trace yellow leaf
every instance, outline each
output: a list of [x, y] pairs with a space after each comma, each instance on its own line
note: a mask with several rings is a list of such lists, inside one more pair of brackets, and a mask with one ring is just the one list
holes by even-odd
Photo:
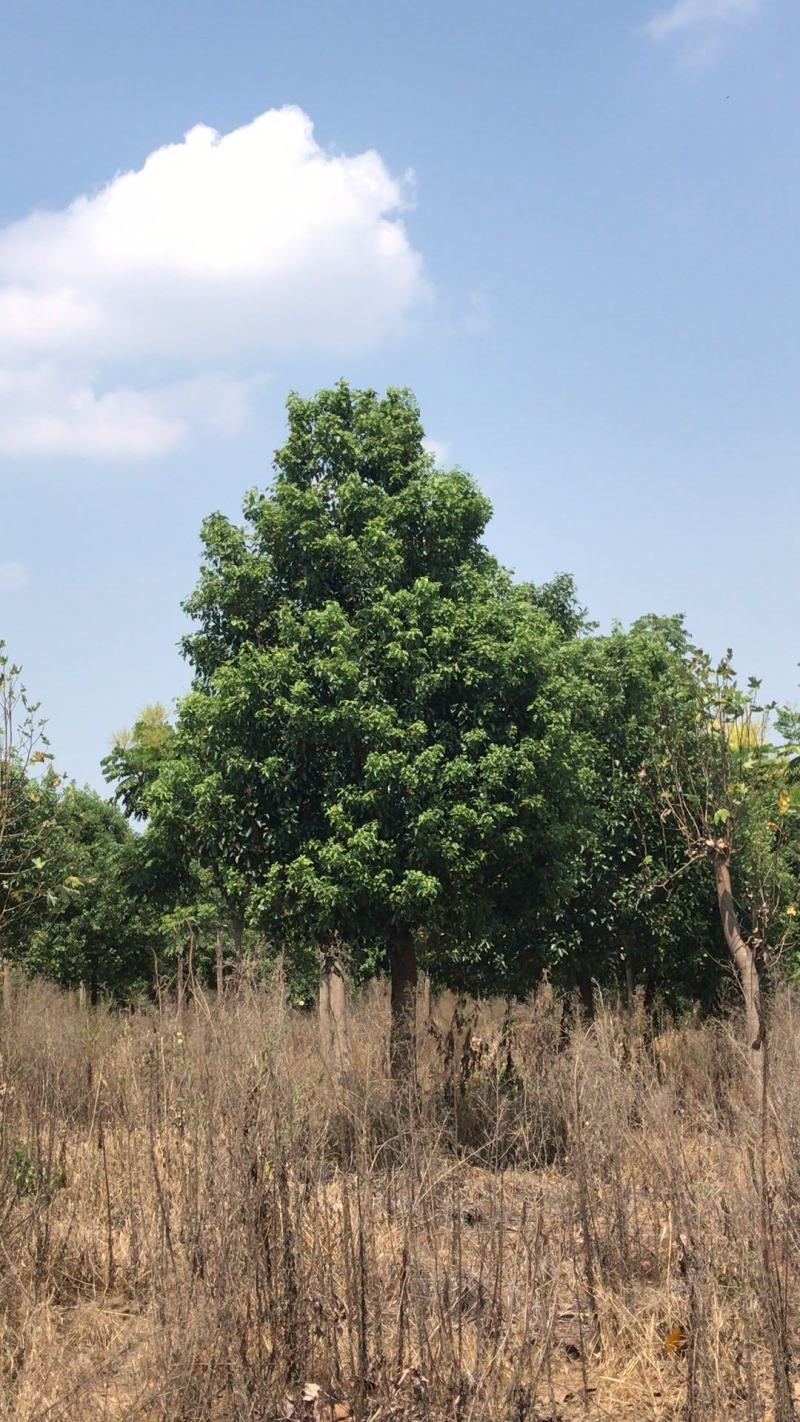
[[786, 906], [785, 911], [786, 915], [793, 918], [797, 916], [798, 912], [796, 905], [790, 904]]
[[778, 813], [783, 816], [787, 813], [790, 807], [790, 796], [788, 790], [782, 789], [779, 794], [778, 799]]
[[664, 1344], [665, 1350], [671, 1354], [675, 1354], [681, 1350], [686, 1346], [686, 1335], [684, 1330], [681, 1325], [675, 1325], [669, 1332], [664, 1340]]

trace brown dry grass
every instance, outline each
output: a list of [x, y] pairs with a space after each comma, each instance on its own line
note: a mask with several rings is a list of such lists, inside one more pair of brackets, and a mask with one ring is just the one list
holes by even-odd
[[5, 1421], [263, 1422], [280, 1417], [533, 1422], [548, 1419], [788, 1419], [792, 1414], [800, 1187], [800, 1023], [789, 993], [774, 1004], [767, 1117], [753, 1108], [746, 1061], [731, 1025], [669, 1025], [653, 1037], [642, 1011], [602, 1010], [592, 1028], [565, 1027], [561, 1007], [546, 990], [505, 1020], [502, 1005], [482, 1004], [466, 1022], [447, 996], [436, 1003], [436, 1027], [421, 1034], [419, 1088], [410, 1100], [393, 1100], [385, 1078], [387, 1008], [380, 988], [369, 989], [353, 1007], [351, 1070], [344, 1084], [331, 1081], [319, 1059], [314, 1020], [287, 1009], [279, 979], [266, 989], [243, 985], [220, 1004], [201, 997], [178, 1017], [171, 1006], [124, 1016], [82, 1009], [75, 999], [35, 983], [21, 990], [3, 1030], [0, 1076], [0, 1417]]

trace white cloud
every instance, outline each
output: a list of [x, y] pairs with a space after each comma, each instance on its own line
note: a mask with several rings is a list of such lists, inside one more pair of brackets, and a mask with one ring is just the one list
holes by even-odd
[[203, 375], [151, 389], [120, 387], [100, 393], [74, 375], [68, 379], [61, 367], [45, 365], [14, 370], [0, 370], [0, 454], [138, 459], [164, 455], [180, 445], [193, 428], [205, 428], [228, 434], [236, 433], [245, 422], [248, 395], [256, 380], [235, 380], [223, 375]]
[[646, 29], [652, 38], [659, 40], [675, 35], [682, 35], [702, 29], [709, 29], [732, 23], [741, 23], [751, 19], [760, 11], [762, 0], [675, 0], [671, 6], [656, 13], [646, 25]]
[[0, 564], [0, 591], [13, 591], [21, 588], [27, 583], [27, 571], [19, 562], [6, 562]]
[[[120, 174], [93, 196], [80, 196], [63, 211], [33, 214], [0, 230], [0, 447], [7, 453], [129, 455], [161, 454], [182, 441], [204, 411], [214, 410], [212, 422], [235, 430], [244, 418], [251, 371], [280, 350], [315, 348], [344, 351], [367, 347], [397, 328], [428, 294], [420, 257], [411, 246], [400, 215], [408, 201], [409, 180], [395, 179], [374, 150], [351, 157], [324, 152], [315, 139], [310, 119], [296, 107], [268, 111], [251, 123], [224, 136], [198, 125], [181, 142], [158, 149], [139, 170]], [[171, 373], [158, 385], [146, 374], [154, 365]], [[227, 378], [210, 376], [221, 365], [228, 365]]]
[[423, 445], [425, 449], [434, 459], [437, 466], [442, 467], [449, 461], [450, 455], [449, 447], [446, 442], [426, 437], [423, 441]]

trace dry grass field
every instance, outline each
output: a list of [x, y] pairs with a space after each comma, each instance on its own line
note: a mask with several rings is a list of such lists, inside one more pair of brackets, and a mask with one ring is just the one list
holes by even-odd
[[385, 1075], [388, 1010], [381, 988], [369, 989], [352, 1008], [349, 1072], [335, 1081], [321, 1064], [314, 1017], [288, 1009], [279, 980], [264, 989], [241, 983], [221, 1003], [197, 994], [178, 1015], [173, 1004], [121, 1016], [36, 984], [20, 988], [3, 1028], [0, 1075], [0, 1417], [5, 1422], [245, 1422], [284, 1418], [536, 1422], [578, 1419], [778, 1419], [794, 1415], [800, 1210], [800, 1008], [787, 991], [774, 1002], [767, 1098], [756, 1101], [734, 1023], [659, 1024], [654, 1032], [640, 1008], [603, 1007], [591, 1028], [571, 1024], [548, 990], [504, 1019], [502, 1003], [466, 1008], [443, 996], [420, 1031], [418, 1088], [394, 1100]]

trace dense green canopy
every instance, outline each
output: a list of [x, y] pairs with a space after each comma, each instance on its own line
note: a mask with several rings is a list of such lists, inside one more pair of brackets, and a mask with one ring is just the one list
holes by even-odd
[[185, 606], [193, 625], [182, 646], [194, 675], [172, 721], [160, 706], [146, 708], [103, 763], [123, 811], [141, 823], [135, 835], [120, 811], [89, 792], [61, 785], [40, 745], [41, 725], [18, 691], [18, 671], [0, 660], [0, 688], [21, 714], [15, 740], [6, 732], [0, 800], [0, 887], [5, 895], [4, 951], [66, 982], [82, 980], [119, 995], [168, 973], [189, 955], [194, 972], [223, 984], [223, 960], [284, 952], [292, 981], [304, 992], [315, 972], [335, 964], [359, 978], [390, 969], [397, 1044], [413, 1010], [418, 961], [436, 982], [468, 991], [528, 993], [545, 972], [565, 989], [639, 985], [680, 1002], [717, 993], [727, 950], [762, 969], [777, 951], [793, 962], [798, 940], [798, 723], [787, 711], [771, 738], [753, 687], [739, 692], [728, 660], [717, 671], [691, 648], [680, 618], [646, 617], [602, 636], [588, 621], [567, 574], [539, 586], [517, 582], [482, 542], [491, 508], [466, 471], [439, 469], [425, 447], [419, 409], [408, 391], [355, 390], [342, 383], [311, 398], [290, 397], [288, 434], [268, 489], [247, 494], [241, 525], [216, 513], [204, 522], [200, 580]]
[[201, 860], [222, 866], [231, 883], [246, 888], [250, 913], [281, 945], [345, 944], [357, 969], [366, 971], [413, 944], [440, 979], [465, 982], [489, 940], [557, 902], [572, 840], [576, 794], [571, 706], [560, 656], [565, 634], [530, 589], [515, 584], [480, 542], [491, 509], [465, 472], [438, 470], [425, 450], [417, 406], [408, 392], [390, 391], [385, 398], [341, 385], [310, 400], [289, 400], [289, 440], [278, 453], [272, 489], [247, 496], [243, 528], [215, 515], [203, 526], [204, 564], [198, 588], [186, 606], [198, 627], [184, 643], [196, 677], [177, 719], [177, 756], [192, 769], [192, 824]]

